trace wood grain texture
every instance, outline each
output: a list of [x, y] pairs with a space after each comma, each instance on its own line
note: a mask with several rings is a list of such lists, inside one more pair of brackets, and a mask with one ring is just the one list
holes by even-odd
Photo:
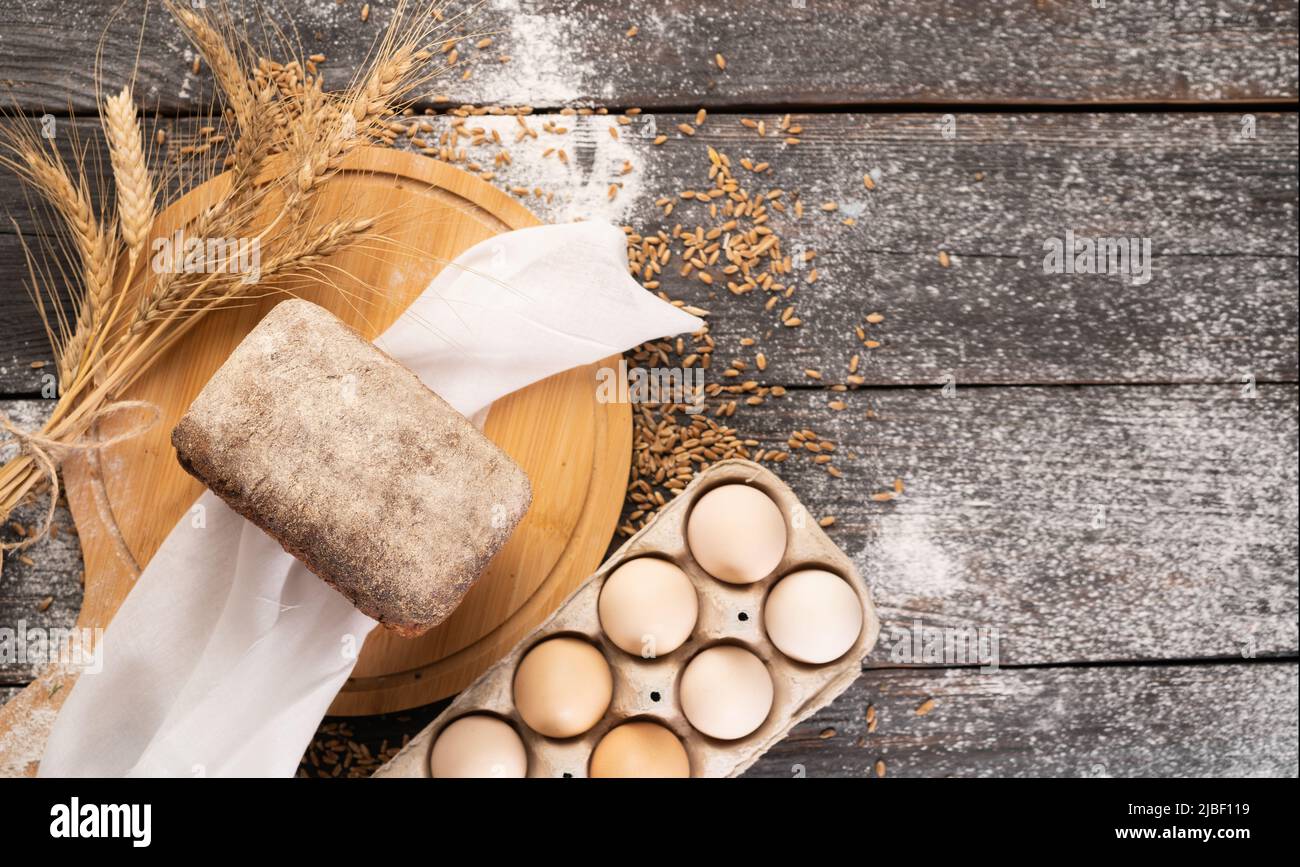
[[[515, 144], [515, 118], [477, 117], [471, 125], [501, 131], [514, 162], [493, 179], [500, 187], [539, 187], [554, 199], [527, 197], [528, 205], [549, 222], [587, 216], [629, 224], [642, 233], [703, 222], [702, 205], [683, 201], [668, 219], [653, 204], [658, 197], [707, 186], [707, 146], [775, 166], [760, 178], [738, 172], [751, 191], [781, 188], [807, 203], [802, 220], [775, 215], [787, 251], [816, 250], [819, 279], [792, 298], [805, 325], [782, 329], [759, 295], [736, 298], [665, 269], [664, 292], [714, 311], [712, 333], [729, 354], [743, 337], [759, 338], [770, 363], [762, 379], [780, 385], [802, 382], [805, 368], [837, 368], [862, 351], [869, 383], [928, 384], [951, 377], [962, 383], [1235, 382], [1247, 374], [1261, 381], [1294, 381], [1297, 377], [1297, 136], [1296, 115], [1259, 114], [1254, 139], [1239, 139], [1241, 117], [1216, 114], [1113, 115], [1073, 114], [958, 115], [955, 139], [944, 139], [936, 115], [830, 115], [801, 116], [804, 143], [792, 147], [741, 126], [734, 116], [714, 116], [689, 140], [673, 131], [681, 116], [647, 116], [609, 136], [614, 117], [529, 119], [535, 128], [553, 119], [572, 131]], [[1071, 229], [1080, 235], [1150, 238], [1154, 255], [1151, 282], [1137, 286], [1120, 277], [1043, 274], [1043, 243]], [[29, 361], [48, 356], [38, 321], [20, 285], [0, 286], [0, 315], [10, 325], [0, 332], [0, 393], [27, 394], [40, 387]], [[870, 312], [884, 312], [877, 351], [865, 352], [851, 331]], [[0, 274], [24, 273], [16, 238], [0, 228]], [[21, 192], [12, 177], [0, 177], [0, 204], [25, 221]], [[562, 146], [571, 154], [568, 167], [544, 152]], [[876, 169], [881, 175], [874, 191], [864, 189], [862, 175]], [[655, 132], [666, 130], [674, 137], [661, 148], [649, 144]], [[478, 148], [468, 156], [490, 165], [494, 149]], [[817, 210], [827, 200], [840, 205], [833, 215]], [[612, 203], [607, 192], [612, 181], [624, 185]], [[950, 268], [939, 265], [939, 250], [950, 253]], [[842, 225], [845, 214], [856, 214], [856, 226]], [[635, 166], [631, 175], [620, 175], [624, 160]]]
[[[880, 643], [868, 665], [892, 666], [891, 636], [920, 620], [926, 627], [968, 627], [998, 630], [1002, 664], [1178, 659], [1297, 653], [1297, 618], [1297, 388], [1292, 385], [1264, 386], [1253, 399], [1232, 387], [971, 388], [945, 399], [941, 390], [885, 389], [831, 395], [820, 389], [799, 390], [759, 407], [741, 407], [728, 423], [767, 446], [782, 446], [792, 431], [808, 427], [837, 444], [833, 463], [844, 475], [832, 479], [807, 451], [777, 466], [777, 472], [817, 514], [836, 518], [828, 533], [854, 560], [872, 591], [884, 624]], [[893, 501], [873, 502], [872, 495], [891, 491], [897, 478], [905, 490]], [[832, 397], [843, 399], [848, 408], [837, 413], [826, 407]]]
[[[800, 772], [809, 777], [845, 776], [874, 778], [876, 761], [884, 761], [887, 777], [982, 777], [1005, 776], [1066, 777], [1180, 777], [1295, 776], [1297, 772], [1297, 723], [1300, 668], [1292, 661], [1265, 664], [1084, 667], [1006, 670], [991, 675], [963, 669], [867, 671], [841, 698], [800, 726], [749, 770], [748, 776], [788, 778]], [[866, 706], [874, 704], [878, 721], [875, 733], [866, 733]], [[926, 699], [934, 699], [934, 709], [922, 717], [914, 712]]]
[[[542, 216], [557, 219], [593, 215], [627, 222], [640, 233], [710, 225], [704, 205], [680, 201], [669, 218], [653, 206], [656, 198], [709, 187], [707, 147], [774, 166], [760, 177], [736, 171], [751, 193], [777, 188], [806, 203], [802, 220], [772, 215], [787, 252], [815, 251], [818, 281], [809, 287], [807, 270], [793, 299], [804, 326], [790, 330], [777, 325], [784, 303], [765, 313], [762, 293], [734, 299], [724, 289], [675, 275], [680, 259], [665, 269], [664, 292], [715, 312], [712, 334], [727, 351], [738, 351], [740, 337], [758, 338], [770, 364], [759, 379], [773, 384], [801, 382], [804, 369], [836, 364], [863, 350], [851, 331], [869, 312], [882, 312], [887, 321], [873, 333], [884, 345], [866, 356], [868, 383], [929, 384], [948, 376], [971, 383], [1229, 381], [1248, 371], [1259, 379], [1296, 379], [1296, 116], [1260, 117], [1255, 140], [1233, 141], [1241, 118], [1227, 115], [957, 115], [955, 138], [945, 139], [937, 115], [836, 115], [798, 116], [803, 144], [787, 147], [776, 134], [761, 137], [731, 116], [713, 116], [690, 138], [675, 132], [685, 116], [657, 116], [622, 129], [617, 144], [606, 134], [613, 118], [561, 119], [574, 132], [509, 147], [514, 164], [498, 173], [499, 183], [560, 190]], [[1155, 258], [1151, 283], [1135, 286], [1118, 277], [1043, 274], [1043, 243], [1070, 230], [1080, 235], [1149, 238]], [[475, 118], [470, 124], [513, 138], [511, 118]], [[568, 147], [575, 167], [561, 172], [545, 148]], [[601, 204], [611, 180], [624, 184], [612, 206]], [[864, 189], [863, 174], [880, 172], [874, 192]], [[627, 178], [614, 176], [625, 158], [636, 168]], [[662, 148], [648, 144], [656, 131], [671, 135]], [[939, 251], [948, 252], [952, 267], [942, 267]], [[833, 214], [818, 209], [828, 201], [839, 206]]]
[[[461, 64], [428, 92], [456, 103], [531, 103], [540, 107], [587, 103], [648, 108], [780, 104], [1169, 102], [1296, 99], [1296, 6], [1284, 0], [1222, 0], [1213, 4], [1135, 0], [1096, 8], [1086, 0], [954, 2], [947, 0], [757, 0], [741, 3], [629, 0], [488, 0], [468, 23], [476, 36], [459, 40]], [[134, 69], [142, 0], [112, 21], [116, 0], [30, 0], [0, 8], [0, 82], [9, 83], [22, 108], [94, 107], [91, 63], [66, 63], [68, 57], [91, 58], [105, 29], [104, 90], [120, 89]], [[260, 4], [231, 0], [254, 29], [260, 19], [294, 27], [306, 53], [324, 52], [330, 83], [346, 80], [381, 30], [391, 3], [373, 3], [369, 22], [359, 21], [360, 0], [269, 0]], [[154, 4], [144, 28], [137, 92], [167, 112], [203, 110], [209, 105], [206, 74], [191, 75], [189, 46]], [[490, 47], [473, 47], [482, 31], [494, 34]], [[477, 5], [466, 1], [451, 4], [452, 12]], [[726, 57], [726, 71], [717, 67], [716, 54]]]
[[[774, 448], [796, 428], [811, 427], [838, 444], [835, 461], [845, 478], [833, 479], [808, 454], [797, 455], [775, 469], [816, 514], [837, 519], [828, 533], [854, 560], [875, 596], [884, 625], [881, 645], [868, 664], [889, 667], [891, 636], [919, 620], [926, 626], [998, 629], [1002, 665], [1292, 655], [1300, 649], [1297, 633], [1297, 387], [1265, 385], [1250, 399], [1235, 387], [958, 388], [955, 397], [944, 398], [940, 389], [869, 389], [841, 395], [850, 408], [838, 413], [825, 407], [832, 395], [821, 389], [798, 390], [760, 406], [741, 408], [731, 422], [744, 434]], [[903, 480], [904, 494], [892, 502], [873, 502], [870, 495], [891, 489], [895, 478]]]
[[[844, 776], [874, 780], [876, 761], [884, 761], [886, 777], [1007, 777], [1296, 776], [1299, 666], [1293, 660], [1251, 664], [1158, 665], [1008, 669], [986, 675], [976, 670], [923, 668], [866, 671], [843, 696], [796, 728], [746, 772], [747, 776], [776, 778]], [[352, 740], [378, 754], [383, 744], [400, 744], [403, 735], [423, 729], [446, 705], [442, 702], [406, 713], [334, 721], [348, 725]], [[867, 733], [867, 706], [875, 707], [876, 731]], [[933, 698], [933, 711], [917, 717], [916, 708]]]

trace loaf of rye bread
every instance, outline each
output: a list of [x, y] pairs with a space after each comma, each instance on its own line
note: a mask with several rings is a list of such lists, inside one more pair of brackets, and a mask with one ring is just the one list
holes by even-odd
[[410, 372], [322, 307], [295, 299], [281, 302], [250, 332], [198, 395], [171, 435], [181, 465], [367, 614], [402, 635], [417, 636], [450, 615], [531, 504], [530, 485], [524, 472], [500, 449]]

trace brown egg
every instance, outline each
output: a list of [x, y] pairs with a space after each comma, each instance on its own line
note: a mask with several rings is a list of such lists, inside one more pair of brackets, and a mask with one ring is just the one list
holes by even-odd
[[786, 525], [780, 509], [762, 490], [743, 484], [730, 484], [711, 489], [695, 503], [687, 522], [687, 538], [692, 556], [706, 572], [725, 583], [748, 584], [759, 581], [775, 569], [784, 555], [786, 544]]
[[822, 664], [837, 659], [849, 650], [858, 639], [863, 623], [862, 603], [848, 583], [833, 573], [818, 569], [808, 569], [790, 573], [773, 586], [764, 605], [764, 623], [766, 631], [773, 644], [785, 655], [805, 663]]
[[634, 721], [619, 726], [606, 733], [592, 753], [588, 776], [595, 778], [609, 777], [628, 778], [684, 778], [690, 776], [689, 758], [681, 742], [675, 734], [660, 724], [642, 721]]
[[429, 758], [433, 778], [524, 778], [527, 772], [527, 754], [521, 738], [509, 724], [495, 717], [484, 714], [474, 714], [457, 719], [443, 729], [433, 747]]
[[686, 641], [694, 628], [698, 613], [698, 601], [694, 586], [684, 572], [672, 562], [652, 557], [642, 557], [622, 564], [610, 574], [601, 591], [598, 606], [599, 618], [603, 630], [613, 643], [625, 652], [649, 659], [672, 652]]
[[612, 697], [612, 676], [607, 662], [598, 650], [584, 639], [561, 637], [542, 642], [527, 653], [516, 670], [513, 684], [514, 702], [525, 724], [538, 733], [548, 737], [561, 738], [573, 737], [587, 731], [605, 714]]
[[773, 681], [764, 663], [750, 651], [737, 646], [721, 645], [708, 648], [694, 657], [682, 672], [679, 688], [679, 698], [683, 714], [694, 728], [711, 737], [728, 740], [744, 737], [761, 726], [771, 710], [774, 694]]

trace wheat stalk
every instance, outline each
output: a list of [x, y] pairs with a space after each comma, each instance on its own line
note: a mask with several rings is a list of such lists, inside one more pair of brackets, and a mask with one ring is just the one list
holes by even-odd
[[373, 218], [336, 221], [325, 226], [301, 246], [276, 257], [263, 266], [260, 273], [261, 279], [286, 275], [310, 266], [338, 252], [370, 234], [377, 221]]
[[75, 178], [53, 146], [42, 146], [34, 135], [20, 133], [9, 136], [5, 143], [13, 156], [0, 156], [0, 163], [12, 169], [60, 215], [71, 240], [79, 266], [81, 291], [70, 333], [58, 340], [53, 340], [61, 387], [76, 380], [89, 360], [94, 332], [106, 323], [112, 305], [113, 281], [117, 255], [117, 240], [111, 224], [99, 221], [91, 201], [90, 188], [82, 165], [77, 164]]
[[248, 83], [249, 79], [239, 56], [210, 17], [195, 11], [187, 5], [171, 0], [164, 0], [164, 7], [182, 27], [203, 56], [212, 71], [222, 95], [233, 112], [242, 129], [253, 116], [254, 108], [253, 95]]
[[[40, 432], [24, 434], [0, 417], [4, 427], [24, 448], [0, 469], [0, 522], [45, 482], [58, 483], [52, 469], [65, 454], [95, 446], [83, 440], [97, 419], [114, 407], [120, 395], [211, 311], [266, 293], [257, 289], [269, 279], [319, 275], [318, 265], [332, 255], [375, 235], [375, 218], [310, 220], [316, 196], [353, 150], [377, 137], [386, 116], [399, 110], [405, 95], [429, 77], [425, 67], [431, 53], [422, 46], [441, 25], [424, 5], [414, 11], [409, 0], [400, 0], [373, 60], [350, 88], [339, 94], [324, 93], [319, 77], [304, 77], [301, 88], [285, 88], [272, 74], [276, 69], [303, 68], [297, 60], [288, 67], [247, 61], [249, 40], [223, 4], [217, 14], [195, 10], [177, 0], [163, 3], [208, 63], [234, 122], [228, 190], [184, 228], [194, 238], [248, 238], [261, 244], [263, 263], [256, 280], [219, 270], [155, 274], [136, 268], [156, 220], [157, 190], [168, 186], [151, 173], [130, 86], [102, 101], [101, 126], [108, 144], [117, 201], [116, 211], [97, 215], [80, 156], [73, 169], [29, 125], [0, 125], [0, 164], [13, 170], [53, 207], [72, 242], [63, 249], [80, 283], [69, 317], [50, 282], [51, 269], [29, 263], [34, 298], [56, 354], [61, 398]], [[272, 191], [280, 196], [282, 206], [268, 222], [262, 217]], [[116, 265], [124, 253], [129, 266], [120, 274]], [[44, 535], [43, 529], [24, 540], [24, 547]], [[122, 309], [132, 310], [128, 322], [118, 323]]]
[[152, 179], [145, 160], [143, 140], [131, 89], [128, 84], [120, 93], [105, 100], [103, 126], [109, 147], [114, 179], [120, 233], [127, 248], [130, 264], [127, 272], [132, 271], [143, 249], [154, 221], [155, 195]]
[[440, 27], [435, 16], [424, 10], [413, 12], [408, 0], [399, 0], [373, 61], [344, 98], [336, 103], [320, 96], [318, 79], [306, 91], [305, 111], [294, 121], [288, 149], [298, 162], [297, 187], [291, 194], [285, 211], [296, 219], [310, 203], [320, 185], [335, 175], [350, 152], [372, 140], [386, 116], [400, 109], [403, 98], [431, 76], [426, 66], [433, 53], [426, 47]]
[[6, 160], [61, 216], [71, 236], [81, 263], [85, 302], [96, 308], [102, 308], [112, 292], [113, 243], [110, 229], [100, 222], [91, 203], [89, 184], [82, 169], [78, 166], [76, 182], [59, 154], [51, 148], [43, 148], [27, 139], [10, 144], [18, 162]]
[[389, 56], [383, 57], [376, 63], [358, 91], [350, 107], [354, 119], [359, 126], [380, 121], [391, 109], [398, 96], [410, 89], [409, 80], [413, 72], [429, 59], [429, 53], [411, 44], [403, 44], [395, 47]]

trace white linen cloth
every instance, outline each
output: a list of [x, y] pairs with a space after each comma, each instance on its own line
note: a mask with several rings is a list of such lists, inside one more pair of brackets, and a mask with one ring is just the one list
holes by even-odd
[[[39, 771], [41, 776], [291, 776], [334, 696], [349, 675], [366, 634], [376, 625], [261, 531], [207, 491], [164, 541], [106, 630], [99, 649], [102, 671], [81, 674], [54, 724]], [[554, 373], [593, 362], [653, 338], [700, 329], [702, 321], [658, 299], [628, 276], [624, 233], [609, 224], [584, 222], [524, 229], [496, 236], [471, 248], [437, 276], [409, 311], [375, 342], [464, 415], [481, 419], [494, 400]]]

